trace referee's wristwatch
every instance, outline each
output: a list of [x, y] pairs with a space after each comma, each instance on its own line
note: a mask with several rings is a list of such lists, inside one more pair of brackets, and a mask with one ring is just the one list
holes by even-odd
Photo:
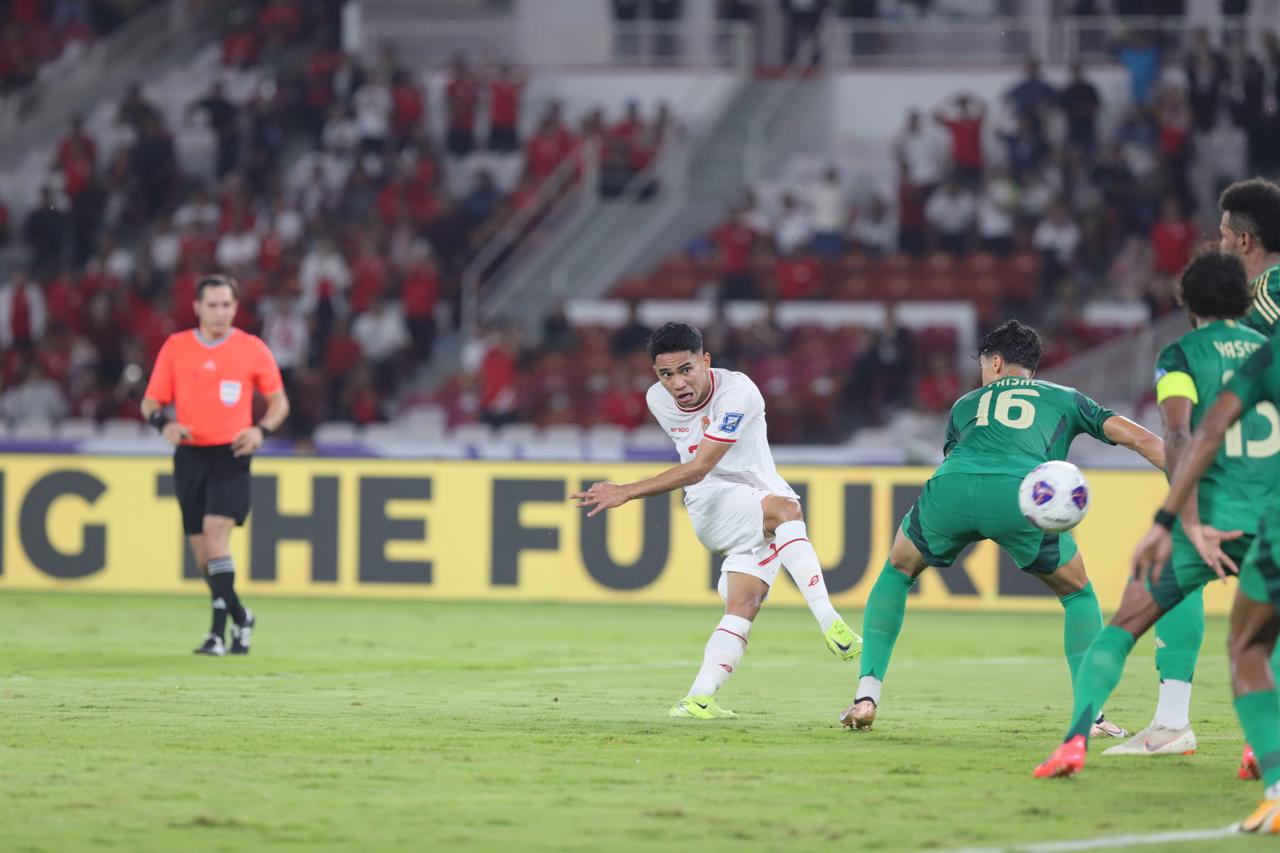
[[260, 422], [253, 425], [260, 430], [263, 436], [264, 440], [270, 437], [273, 432], [262, 423]]

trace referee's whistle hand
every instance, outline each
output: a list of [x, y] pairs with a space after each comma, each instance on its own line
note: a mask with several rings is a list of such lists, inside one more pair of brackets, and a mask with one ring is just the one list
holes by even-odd
[[185, 425], [175, 421], [169, 421], [163, 428], [162, 435], [167, 442], [173, 446], [177, 446], [192, 438], [192, 434], [189, 428]]

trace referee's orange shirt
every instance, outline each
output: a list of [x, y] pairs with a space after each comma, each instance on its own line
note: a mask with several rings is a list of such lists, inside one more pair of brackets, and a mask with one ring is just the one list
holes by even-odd
[[254, 388], [266, 396], [283, 388], [280, 371], [269, 348], [260, 338], [233, 327], [227, 337], [213, 345], [203, 342], [196, 328], [170, 334], [159, 353], [144, 396], [163, 404], [175, 403], [177, 421], [189, 427], [192, 434], [189, 444], [203, 446], [230, 444], [241, 431], [252, 425], [252, 405]]

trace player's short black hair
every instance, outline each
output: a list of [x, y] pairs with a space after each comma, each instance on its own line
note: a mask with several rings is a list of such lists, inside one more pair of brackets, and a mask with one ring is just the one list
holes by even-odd
[[688, 351], [696, 355], [703, 352], [703, 338], [698, 329], [686, 323], [668, 322], [656, 329], [648, 340], [647, 347], [651, 360], [655, 360], [659, 354]]
[[1042, 341], [1035, 329], [1016, 320], [1008, 320], [987, 334], [980, 343], [979, 355], [999, 355], [1009, 364], [1020, 366], [1033, 371], [1037, 368], [1042, 352]]
[[1234, 256], [1217, 251], [1207, 251], [1194, 258], [1183, 271], [1179, 283], [1179, 295], [1184, 305], [1197, 317], [1208, 319], [1233, 319], [1247, 314], [1252, 302], [1248, 279], [1242, 263]]
[[238, 300], [239, 296], [239, 289], [238, 282], [232, 277], [220, 274], [210, 274], [200, 278], [196, 286], [195, 297], [197, 302], [201, 301], [203, 296], [204, 290], [209, 287], [216, 287], [225, 286], [230, 288], [234, 300]]
[[1267, 252], [1280, 252], [1280, 186], [1260, 178], [1255, 178], [1230, 184], [1221, 194], [1219, 204], [1222, 211], [1228, 213], [1232, 229], [1238, 232], [1251, 234], [1259, 241]]

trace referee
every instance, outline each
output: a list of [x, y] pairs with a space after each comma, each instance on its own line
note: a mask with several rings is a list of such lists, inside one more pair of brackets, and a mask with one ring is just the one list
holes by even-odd
[[[174, 448], [175, 485], [186, 536], [210, 588], [212, 600], [212, 628], [196, 654], [223, 655], [227, 614], [233, 618], [231, 654], [248, 654], [255, 615], [242, 605], [234, 589], [235, 569], [228, 546], [232, 529], [244, 523], [251, 506], [250, 459], [271, 433], [281, 427], [290, 410], [280, 371], [271, 352], [262, 340], [231, 325], [238, 306], [238, 284], [232, 277], [208, 274], [198, 282], [194, 307], [199, 327], [170, 335], [159, 353], [140, 409], [143, 416]], [[251, 422], [254, 389], [265, 397], [268, 407], [259, 423]], [[169, 420], [163, 408], [173, 405], [177, 419]]]

